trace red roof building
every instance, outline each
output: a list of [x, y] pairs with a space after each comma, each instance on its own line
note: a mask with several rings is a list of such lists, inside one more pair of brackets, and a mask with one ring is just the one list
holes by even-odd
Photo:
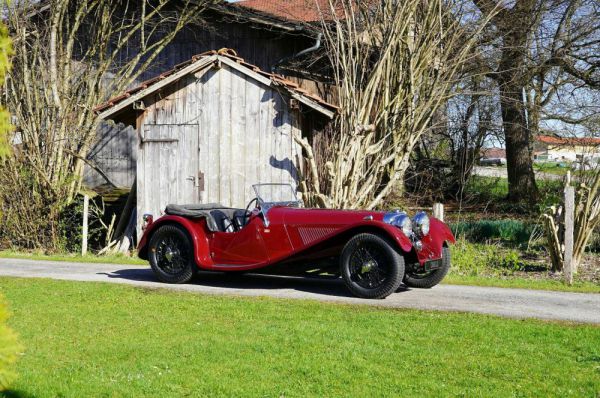
[[545, 135], [541, 135], [537, 137], [537, 141], [543, 144], [551, 145], [570, 146], [600, 146], [600, 138], [588, 137], [561, 137]]
[[600, 138], [588, 137], [564, 137], [545, 135], [541, 135], [536, 138], [534, 146], [534, 159], [540, 161], [574, 161], [585, 158], [593, 158], [600, 157]]

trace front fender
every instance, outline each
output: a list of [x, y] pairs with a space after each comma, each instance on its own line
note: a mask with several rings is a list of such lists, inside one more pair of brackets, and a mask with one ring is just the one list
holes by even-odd
[[399, 228], [381, 221], [361, 221], [363, 222], [356, 223], [340, 231], [334, 239], [340, 239], [344, 242], [353, 236], [359, 233], [374, 233], [383, 235], [390, 239], [394, 243], [405, 253], [410, 253], [413, 248], [412, 242], [410, 240]]
[[148, 246], [152, 236], [162, 225], [177, 225], [183, 228], [188, 233], [194, 249], [195, 261], [198, 266], [204, 267], [213, 265], [210, 253], [208, 239], [206, 235], [206, 223], [204, 219], [190, 219], [178, 216], [167, 215], [160, 218], [148, 226], [141, 239], [138, 248], [138, 256], [144, 260], [148, 260]]
[[435, 218], [430, 218], [430, 229], [429, 234], [422, 239], [423, 249], [416, 252], [419, 262], [421, 265], [428, 261], [440, 259], [442, 256], [442, 252], [443, 246], [447, 243], [455, 243], [455, 238], [450, 229], [445, 223]]
[[378, 226], [385, 231], [388, 235], [404, 252], [408, 253], [412, 251], [413, 245], [409, 238], [397, 227], [383, 222], [378, 222]]

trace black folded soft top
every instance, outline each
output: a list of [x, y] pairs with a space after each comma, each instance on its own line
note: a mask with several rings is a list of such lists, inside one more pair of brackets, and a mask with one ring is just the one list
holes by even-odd
[[173, 215], [188, 218], [196, 219], [205, 218], [209, 231], [216, 232], [220, 230], [214, 217], [216, 212], [219, 215], [224, 213], [228, 217], [232, 219], [234, 212], [239, 209], [232, 208], [216, 203], [210, 203], [208, 204], [196, 204], [180, 205], [170, 204], [166, 206], [165, 213], [168, 215]]

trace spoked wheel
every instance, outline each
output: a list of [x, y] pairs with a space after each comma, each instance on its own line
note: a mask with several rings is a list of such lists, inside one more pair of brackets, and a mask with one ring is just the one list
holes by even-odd
[[377, 299], [385, 298], [399, 288], [404, 274], [404, 258], [384, 239], [376, 235], [368, 233], [363, 233], [352, 238], [344, 247], [340, 261], [342, 278], [350, 291], [355, 295], [362, 298]]
[[156, 276], [160, 281], [170, 283], [187, 283], [192, 279], [196, 272], [196, 268], [193, 257], [193, 249], [189, 238], [186, 232], [177, 226], [171, 225], [167, 225], [160, 227], [153, 235], [149, 247], [149, 258], [151, 266]]
[[407, 286], [417, 288], [430, 288], [440, 283], [443, 278], [445, 277], [449, 270], [451, 261], [450, 256], [450, 251], [448, 247], [443, 247], [442, 254], [442, 265], [440, 268], [426, 272], [419, 273], [413, 272], [407, 272], [403, 281]]

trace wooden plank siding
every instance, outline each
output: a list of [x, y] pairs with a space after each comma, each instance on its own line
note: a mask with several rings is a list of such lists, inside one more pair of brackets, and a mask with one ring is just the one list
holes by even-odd
[[[130, 188], [134, 181], [136, 174], [137, 153], [136, 142], [136, 133], [134, 128], [130, 126], [116, 125], [104, 121], [99, 128], [97, 141], [90, 151], [88, 158], [91, 162], [101, 169], [117, 187]], [[97, 187], [110, 183], [92, 168], [87, 165], [84, 170], [83, 183], [89, 187]]]
[[[189, 59], [194, 55], [221, 48], [233, 48], [242, 58], [268, 72], [280, 60], [313, 45], [315, 39], [303, 34], [293, 34], [256, 27], [242, 21], [228, 19], [212, 11], [207, 11], [204, 16], [206, 24], [199, 26], [192, 25], [179, 32], [174, 39], [157, 57], [150, 67], [131, 86], [136, 86], [141, 82], [155, 76]], [[136, 138], [133, 130], [127, 127], [104, 124], [98, 131], [98, 139], [89, 156], [89, 160], [97, 164], [118, 187], [131, 187], [136, 175], [137, 146], [133, 144]], [[87, 166], [84, 173], [84, 184], [91, 188], [106, 184], [106, 180], [98, 173]], [[122, 55], [122, 63], [137, 53], [134, 42]], [[314, 83], [300, 78], [292, 78], [303, 87], [313, 88]], [[246, 113], [239, 109], [244, 117]], [[244, 100], [240, 105], [248, 102]], [[236, 117], [235, 113], [231, 116]]]
[[[289, 110], [289, 100], [278, 91], [265, 85], [223, 63], [220, 68], [212, 68], [199, 77], [189, 76], [172, 85], [169, 91], [155, 94], [146, 103], [147, 107], [139, 127], [137, 174], [138, 188], [138, 214], [151, 213], [158, 217], [168, 203], [220, 203], [225, 206], [243, 208], [254, 195], [250, 185], [257, 183], [296, 183], [295, 157], [300, 151], [293, 139], [293, 131], [298, 129], [298, 112]], [[197, 189], [199, 172], [204, 174], [204, 189]]]

